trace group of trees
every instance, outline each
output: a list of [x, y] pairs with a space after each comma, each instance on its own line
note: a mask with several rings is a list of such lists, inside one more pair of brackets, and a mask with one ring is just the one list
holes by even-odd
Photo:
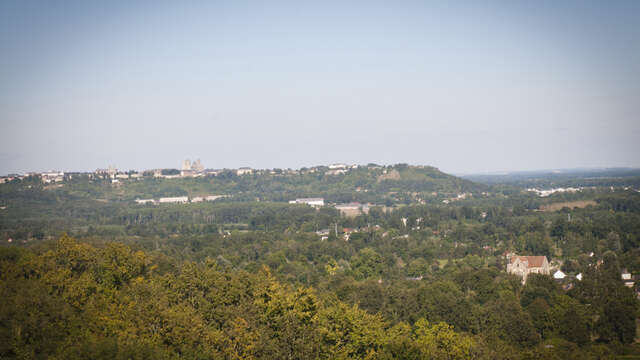
[[445, 323], [432, 323], [422, 318], [412, 324], [402, 322], [393, 324], [354, 305], [348, 305], [330, 296], [318, 296], [313, 289], [302, 287], [295, 288], [278, 282], [266, 267], [254, 274], [221, 267], [214, 262], [176, 264], [161, 261], [148, 254], [114, 242], [98, 249], [63, 236], [51, 249], [39, 248], [34, 251], [2, 248], [0, 254], [0, 293], [3, 305], [0, 309], [0, 358], [61, 358], [125, 359], [172, 358], [200, 359], [221, 358], [237, 359], [350, 358], [419, 358], [468, 359], [483, 357], [483, 349], [474, 336], [457, 332]]
[[586, 359], [613, 356], [616, 350], [605, 344], [628, 344], [634, 341], [637, 303], [632, 292], [619, 281], [616, 254], [607, 254], [602, 266], [594, 268], [567, 294], [548, 276], [532, 275], [525, 286], [516, 278], [470, 257], [456, 263], [445, 273], [428, 281], [377, 281], [382, 260], [373, 250], [363, 249], [354, 263], [358, 270], [354, 277], [330, 269], [338, 263], [328, 263], [326, 279], [315, 288], [284, 283], [265, 265], [255, 271], [244, 271], [210, 258], [199, 262], [180, 261], [156, 252], [147, 253], [119, 243], [109, 243], [98, 247], [79, 242], [65, 235], [55, 242], [46, 242], [30, 249], [0, 248], [0, 358], [181, 358], [194, 359], [217, 358], [379, 358], [490, 359], [529, 358], [567, 358]]
[[[62, 185], [43, 185], [36, 177], [0, 185], [0, 237], [14, 240], [0, 249], [0, 358], [444, 358], [565, 358], [588, 359], [640, 352], [634, 344], [639, 301], [620, 279], [620, 271], [640, 272], [640, 195], [630, 191], [591, 190], [542, 198], [512, 188], [493, 195], [483, 194], [445, 204], [428, 190], [476, 191], [483, 188], [432, 169], [399, 165], [383, 169], [353, 169], [348, 175], [328, 176], [318, 173], [237, 176], [229, 171], [214, 178], [169, 180], [149, 179], [114, 187], [110, 182], [74, 176]], [[530, 276], [526, 285], [505, 272], [507, 250], [524, 255], [545, 255], [570, 275], [583, 274], [583, 281], [573, 280], [569, 291], [547, 276]], [[367, 214], [347, 218], [330, 206], [318, 209], [282, 202], [292, 197], [321, 195], [339, 202], [374, 199], [400, 206], [372, 206]], [[235, 194], [233, 198], [214, 202], [141, 206], [129, 201], [136, 196], [198, 194], [214, 190]], [[542, 204], [588, 199], [597, 203], [586, 208], [537, 211]], [[324, 241], [315, 231], [330, 229]], [[59, 234], [66, 231], [79, 241]]]

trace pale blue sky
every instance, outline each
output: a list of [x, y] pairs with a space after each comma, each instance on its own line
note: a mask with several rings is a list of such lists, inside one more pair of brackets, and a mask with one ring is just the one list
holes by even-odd
[[55, 169], [70, 171], [91, 170], [113, 164], [122, 170], [180, 166], [181, 160], [200, 158], [206, 167], [297, 167], [338, 162], [428, 164], [456, 173], [550, 168], [640, 166], [640, 1], [502, 1], [383, 1], [285, 1], [176, 2], [0, 1], [0, 174]]

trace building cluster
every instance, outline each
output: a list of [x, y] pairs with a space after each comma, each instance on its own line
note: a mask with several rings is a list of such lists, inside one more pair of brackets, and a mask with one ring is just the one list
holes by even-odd
[[135, 202], [140, 205], [151, 204], [179, 203], [189, 203], [187, 202], [196, 203], [206, 201], [214, 201], [218, 199], [224, 198], [230, 195], [209, 195], [205, 196], [190, 197], [186, 196], [172, 197], [162, 197], [158, 199], [136, 199]]
[[[0, 177], [0, 184], [17, 179], [21, 180], [30, 176], [40, 177], [45, 184], [63, 182], [76, 176], [87, 176], [91, 179], [97, 179], [108, 180], [115, 184], [123, 181], [138, 180], [151, 177], [156, 178], [171, 179], [191, 177], [214, 176], [233, 174], [237, 176], [260, 175], [285, 176], [295, 175], [316, 174], [327, 176], [335, 176], [347, 174], [355, 169], [382, 170], [384, 174], [388, 173], [385, 167], [373, 164], [365, 165], [353, 165], [341, 163], [326, 165], [321, 165], [296, 169], [282, 169], [278, 168], [266, 169], [255, 169], [248, 167], [242, 167], [234, 169], [206, 169], [199, 159], [194, 161], [187, 159], [182, 162], [179, 169], [165, 169], [159, 168], [140, 171], [120, 171], [114, 165], [106, 168], [99, 168], [92, 172], [66, 172], [60, 171], [32, 172], [21, 175], [15, 174]], [[355, 191], [368, 191], [365, 189], [359, 188]]]
[[573, 193], [578, 192], [583, 190], [583, 188], [582, 187], [578, 188], [568, 187], [569, 188], [564, 188], [558, 187], [560, 188], [544, 189], [528, 188], [527, 191], [536, 193], [538, 196], [543, 197], [547, 197], [555, 193], [564, 193], [562, 192]]
[[352, 166], [344, 164], [332, 164], [327, 167], [330, 169], [325, 172], [325, 175], [338, 175], [345, 174], [352, 168], [357, 168], [357, 165]]
[[[527, 277], [531, 274], [538, 274], [551, 275], [555, 281], [561, 285], [564, 290], [569, 290], [573, 288], [574, 282], [583, 280], [583, 274], [579, 273], [574, 275], [569, 275], [559, 269], [554, 270], [545, 256], [518, 256], [514, 254], [507, 254], [508, 263], [507, 266], [507, 272], [522, 277], [522, 284], [526, 283]], [[637, 286], [640, 279], [639, 275], [633, 275], [624, 268], [620, 275], [625, 286], [634, 290], [638, 298], [640, 298], [640, 287]], [[595, 264], [596, 267], [602, 264], [601, 260]], [[589, 256], [593, 256], [592, 252]]]
[[31, 176], [35, 176], [40, 177], [43, 183], [48, 184], [52, 183], [63, 182], [65, 178], [65, 173], [61, 171], [48, 171], [40, 173], [34, 172], [29, 172], [22, 175], [16, 174], [12, 174], [5, 176], [0, 177], [0, 184], [1, 184], [15, 180], [21, 180]]
[[[460, 194], [456, 194], [456, 196], [442, 200], [443, 203], [448, 204], [454, 201], [463, 200], [467, 199], [472, 197], [472, 193], [462, 193]], [[433, 196], [437, 196], [438, 195], [437, 192], [433, 192], [432, 194]]]
[[44, 172], [39, 175], [44, 183], [51, 183], [62, 182], [64, 179], [64, 172], [60, 171], [51, 171], [47, 172]]
[[108, 168], [104, 169], [97, 169], [92, 173], [88, 175], [92, 178], [96, 178], [107, 179], [113, 183], [117, 183], [124, 180], [137, 180], [142, 179], [143, 175], [135, 171], [130, 171], [126, 172], [120, 171], [111, 164]]
[[351, 234], [356, 233], [360, 231], [360, 229], [348, 228], [343, 228], [339, 232], [337, 224], [334, 224], [334, 228], [329, 230], [329, 228], [316, 231], [316, 235], [320, 236], [321, 241], [328, 240], [330, 234], [334, 231], [336, 238], [340, 238], [340, 235], [344, 241], [349, 241]]
[[[364, 204], [357, 202], [353, 202], [349, 203], [331, 205], [336, 209], [343, 215], [347, 217], [354, 217], [358, 216], [362, 214], [368, 214], [371, 204], [368, 203]], [[297, 199], [289, 201], [289, 204], [305, 204], [314, 207], [322, 207], [326, 205], [324, 198], [297, 198]]]
[[[253, 175], [293, 175], [318, 173], [328, 176], [334, 176], [348, 173], [350, 171], [359, 167], [358, 165], [351, 165], [339, 163], [325, 166], [323, 165], [307, 168], [295, 169], [253, 169], [249, 167], [242, 167], [235, 169], [205, 169], [200, 160], [191, 161], [187, 159], [183, 161], [179, 170], [175, 169], [151, 169], [139, 172], [137, 171], [120, 171], [113, 166], [97, 169], [92, 172], [82, 172], [66, 173], [62, 171], [30, 172], [22, 175], [14, 174], [0, 177], [0, 184], [17, 179], [21, 180], [30, 176], [39, 176], [45, 184], [54, 183], [65, 181], [65, 178], [70, 178], [75, 175], [79, 175], [88, 176], [94, 179], [105, 179], [109, 180], [113, 183], [117, 183], [124, 180], [138, 180], [144, 177], [152, 177], [169, 179], [187, 177], [214, 176], [231, 172], [238, 176]], [[368, 165], [364, 168], [371, 169], [379, 169], [382, 167], [375, 165]]]
[[13, 175], [13, 174], [11, 175], [0, 177], [0, 184], [3, 184], [7, 182], [13, 181], [14, 179], [18, 179], [20, 180], [24, 178], [24, 176], [17, 175]]

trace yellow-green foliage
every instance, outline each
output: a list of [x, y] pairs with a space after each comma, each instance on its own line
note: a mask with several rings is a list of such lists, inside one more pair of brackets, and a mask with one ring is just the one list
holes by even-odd
[[407, 347], [421, 358], [459, 359], [476, 357], [475, 343], [469, 336], [454, 332], [451, 326], [443, 323], [431, 325], [424, 319], [412, 326], [402, 323], [392, 326], [381, 317], [338, 301], [321, 302], [311, 288], [292, 288], [276, 281], [266, 266], [256, 274], [219, 269], [215, 262], [186, 263], [174, 272], [158, 273], [152, 256], [117, 243], [111, 243], [99, 248], [78, 242], [65, 235], [60, 238], [54, 249], [38, 254], [26, 251], [0, 257], [2, 307], [0, 311], [0, 358], [123, 358], [142, 359], [185, 358], [190, 359], [223, 358], [231, 359], [286, 358], [365, 359], [395, 357]]

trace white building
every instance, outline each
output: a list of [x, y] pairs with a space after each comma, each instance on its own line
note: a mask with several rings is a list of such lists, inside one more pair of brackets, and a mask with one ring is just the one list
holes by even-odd
[[633, 275], [625, 270], [621, 273], [621, 277], [626, 287], [633, 288], [634, 284], [634, 281], [632, 277], [632, 276]]
[[347, 170], [345, 169], [332, 169], [325, 172], [325, 175], [337, 175], [346, 174]]
[[236, 170], [236, 174], [239, 176], [247, 174], [252, 174], [253, 172], [253, 170], [251, 168], [247, 167], [242, 167]]
[[203, 197], [193, 197], [192, 199], [191, 197], [191, 202], [193, 203], [202, 202], [204, 200]]
[[553, 274], [553, 278], [557, 280], [561, 280], [565, 278], [566, 276], [566, 274], [560, 270], [558, 270]]
[[324, 229], [316, 231], [316, 234], [322, 237], [323, 237], [323, 241], [330, 233], [330, 229]]
[[41, 180], [46, 183], [59, 182], [64, 180], [64, 172], [60, 171], [50, 171], [48, 172], [44, 172], [40, 174]]
[[535, 192], [538, 196], [542, 197], [546, 197], [558, 192], [560, 193], [565, 192], [574, 193], [580, 191], [582, 191], [582, 188], [575, 188], [569, 187], [567, 188], [556, 188], [544, 190], [533, 188], [528, 188], [527, 191], [531, 192]]
[[306, 204], [312, 206], [320, 206], [318, 207], [324, 206], [324, 199], [322, 198], [297, 198], [299, 199], [289, 201], [290, 204]]
[[214, 201], [221, 198], [228, 197], [228, 195], [208, 195], [210, 196], [206, 196], [205, 199], [207, 201]]
[[186, 203], [188, 202], [188, 198], [187, 196], [183, 196], [181, 197], [168, 197], [160, 198], [159, 201], [161, 203]]
[[138, 204], [146, 204], [151, 203], [151, 204], [155, 203], [155, 200], [153, 199], [137, 199], [134, 201]]

